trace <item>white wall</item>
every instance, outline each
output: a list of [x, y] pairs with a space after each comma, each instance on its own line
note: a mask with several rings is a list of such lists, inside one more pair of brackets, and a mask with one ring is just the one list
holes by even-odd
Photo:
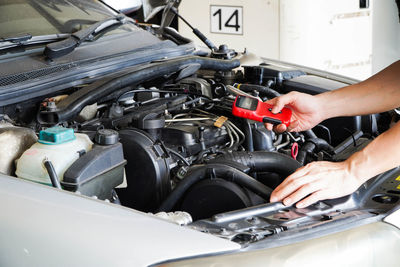
[[[213, 41], [216, 45], [225, 44], [242, 52], [246, 47], [249, 51], [264, 57], [278, 59], [324, 70], [363, 80], [387, 66], [400, 58], [400, 25], [395, 0], [370, 0], [370, 8], [360, 9], [358, 0], [183, 0], [179, 10], [184, 17]], [[210, 5], [243, 6], [243, 35], [233, 35], [210, 33]], [[180, 21], [179, 26], [182, 33], [194, 40], [199, 44], [204, 45], [191, 32], [191, 30]]]
[[400, 26], [397, 7], [394, 0], [372, 0], [374, 5], [373, 12], [374, 12], [373, 19], [373, 40], [374, 40], [372, 49], [372, 73], [374, 74], [394, 62], [400, 59]]
[[358, 0], [281, 0], [280, 17], [280, 49], [281, 47], [280, 59], [284, 61], [291, 62], [360, 79], [368, 78], [371, 74], [372, 34], [372, 22], [371, 9], [360, 9]]
[[[227, 44], [232, 48], [242, 51], [247, 48], [261, 56], [265, 57], [279, 59], [279, 0], [183, 0], [179, 8], [180, 14], [195, 27], [199, 29], [216, 45]], [[210, 4], [214, 5], [235, 6], [243, 6], [243, 35], [233, 35], [210, 33]], [[181, 33], [195, 41], [197, 43], [203, 45], [192, 33], [190, 28], [179, 20], [179, 29]]]

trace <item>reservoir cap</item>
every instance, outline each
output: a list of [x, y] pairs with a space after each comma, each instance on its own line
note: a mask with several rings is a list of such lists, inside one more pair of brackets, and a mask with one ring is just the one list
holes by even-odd
[[97, 131], [95, 138], [95, 142], [100, 145], [112, 145], [116, 144], [119, 140], [119, 134], [117, 131], [109, 129], [101, 129]]
[[73, 129], [56, 126], [58, 127], [53, 127], [40, 131], [39, 136], [39, 138], [38, 142], [44, 144], [53, 145], [57, 145], [66, 143], [72, 141], [76, 139]]

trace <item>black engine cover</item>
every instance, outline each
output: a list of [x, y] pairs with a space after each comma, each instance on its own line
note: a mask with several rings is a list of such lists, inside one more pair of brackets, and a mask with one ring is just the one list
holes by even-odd
[[117, 192], [120, 198], [122, 205], [137, 209], [142, 211], [149, 212], [156, 210], [162, 201], [170, 191], [171, 187], [169, 173], [169, 163], [171, 160], [168, 153], [165, 152], [161, 144], [156, 143], [147, 133], [138, 129], [128, 129], [119, 132], [120, 138], [120, 142], [123, 144], [124, 156], [129, 163], [126, 167], [126, 174], [128, 187], [123, 189], [118, 189]]
[[161, 130], [161, 138], [166, 145], [170, 147], [182, 147], [181, 151], [185, 151], [187, 156], [195, 155], [202, 151], [202, 147], [200, 139], [200, 127], [204, 128], [203, 129], [203, 136], [205, 149], [216, 145], [223, 144], [228, 141], [228, 134], [224, 128], [219, 128], [214, 126], [211, 120], [207, 121], [192, 123], [187, 122], [175, 123], [162, 129]]

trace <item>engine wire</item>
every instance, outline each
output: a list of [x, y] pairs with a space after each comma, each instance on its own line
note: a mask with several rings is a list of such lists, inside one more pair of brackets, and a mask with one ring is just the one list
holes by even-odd
[[283, 143], [277, 146], [276, 147], [277, 150], [279, 150], [284, 147], [290, 144], [290, 139], [289, 135], [286, 135], [286, 142]]
[[234, 138], [232, 134], [232, 130], [227, 123], [224, 123], [224, 125], [230, 138], [230, 141], [229, 148], [233, 147], [233, 146], [235, 142]]
[[190, 166], [190, 164], [182, 155], [175, 151], [171, 149], [167, 148], [165, 149], [171, 154], [179, 158], [185, 165]]
[[212, 120], [212, 118], [206, 117], [204, 118], [190, 118], [174, 119], [167, 119], [164, 121], [168, 123], [179, 122], [196, 121], [201, 121]]

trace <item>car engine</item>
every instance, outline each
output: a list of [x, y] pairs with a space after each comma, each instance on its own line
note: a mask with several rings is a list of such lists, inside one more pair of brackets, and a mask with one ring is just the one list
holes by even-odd
[[[218, 213], [237, 210], [268, 202], [270, 194], [275, 187], [298, 168], [312, 161], [318, 160], [341, 161], [368, 144], [379, 131], [379, 120], [389, 119], [382, 116], [374, 115], [331, 119], [306, 132], [277, 134], [266, 129], [262, 123], [234, 117], [231, 112], [233, 102], [237, 94], [251, 95], [264, 101], [294, 90], [314, 94], [343, 87], [345, 83], [307, 74], [301, 70], [270, 64], [239, 67], [235, 60], [209, 59], [191, 56], [187, 58], [157, 63], [156, 67], [135, 68], [76, 88], [70, 88], [65, 94], [50, 96], [38, 102], [33, 101], [20, 105], [7, 107], [10, 112], [3, 115], [0, 137], [4, 137], [1, 154], [2, 160], [10, 150], [6, 144], [16, 146], [19, 150], [8, 158], [1, 171], [8, 174], [116, 203], [145, 212], [174, 211], [186, 211], [196, 220], [208, 218]], [[58, 186], [49, 182], [52, 175], [62, 182]], [[67, 148], [71, 141], [83, 143]], [[39, 181], [33, 177], [43, 177]]]

